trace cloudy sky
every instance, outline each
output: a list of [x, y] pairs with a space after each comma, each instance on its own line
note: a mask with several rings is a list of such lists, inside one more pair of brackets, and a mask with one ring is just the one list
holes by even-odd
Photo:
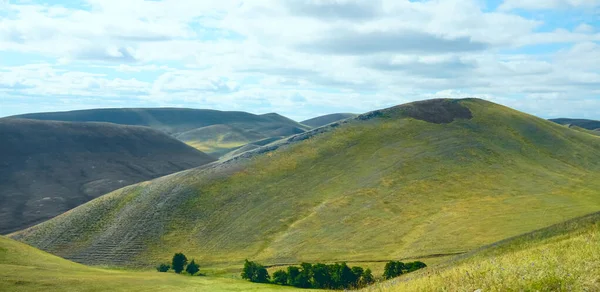
[[396, 0], [213, 0], [194, 1], [88, 0], [41, 1], [30, 0], [0, 0], [0, 116], [31, 112], [114, 107], [149, 107], [168, 106], [248, 111], [255, 113], [277, 112], [298, 120], [332, 112], [363, 112], [416, 100], [440, 97], [481, 97], [544, 117], [576, 117], [600, 119], [600, 0], [442, 0], [420, 1]]

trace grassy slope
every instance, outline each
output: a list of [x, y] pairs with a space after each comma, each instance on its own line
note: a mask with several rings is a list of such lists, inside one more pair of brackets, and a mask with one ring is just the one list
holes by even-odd
[[494, 246], [482, 249], [465, 258], [452, 261], [441, 267], [431, 268], [370, 287], [365, 291], [474, 291], [478, 289], [485, 291], [600, 291], [600, 212], [591, 215], [502, 242]]
[[132, 291], [285, 291], [295, 291], [296, 289], [272, 285], [260, 285], [241, 280], [211, 277], [194, 277], [179, 275], [172, 273], [144, 272], [117, 270], [110, 270], [90, 267], [68, 261], [44, 252], [19, 242], [0, 236], [0, 290], [5, 291]]
[[55, 219], [15, 235], [19, 239], [51, 252], [87, 263], [116, 265], [123, 253], [135, 254], [139, 264], [146, 265], [162, 261], [174, 252], [182, 251], [208, 264], [240, 264], [244, 258], [252, 258], [267, 264], [307, 261], [337, 261], [382, 260], [461, 252], [591, 212], [600, 210], [600, 180], [600, 139], [485, 101], [470, 99], [460, 102], [470, 108], [474, 116], [472, 120], [457, 120], [449, 124], [435, 124], [400, 116], [402, 108], [368, 120], [356, 120], [331, 131], [282, 149], [259, 156], [246, 163], [237, 163], [213, 169], [188, 171], [112, 193]]

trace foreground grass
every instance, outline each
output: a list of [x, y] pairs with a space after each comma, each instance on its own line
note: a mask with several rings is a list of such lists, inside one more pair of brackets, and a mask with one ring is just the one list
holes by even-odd
[[530, 234], [478, 252], [468, 258], [449, 263], [446, 267], [435, 268], [403, 277], [371, 287], [366, 291], [474, 291], [478, 289], [485, 291], [600, 291], [600, 213], [588, 217]]
[[7, 238], [0, 236], [0, 291], [155, 291], [291, 291], [298, 290], [293, 288], [273, 285], [256, 284], [241, 280], [213, 277], [195, 277], [179, 275], [172, 273], [144, 272], [102, 269], [90, 267], [68, 261]]

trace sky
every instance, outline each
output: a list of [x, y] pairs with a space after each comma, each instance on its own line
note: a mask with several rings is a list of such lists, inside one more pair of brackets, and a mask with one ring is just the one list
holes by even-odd
[[361, 113], [421, 99], [478, 97], [509, 106], [544, 118], [565, 117], [600, 119], [600, 0], [436, 0], [424, 1], [392, 0], [212, 0], [193, 1], [175, 0], [66, 0], [60, 1], [0, 0], [0, 116], [34, 112], [121, 107], [180, 107], [246, 111], [258, 114], [276, 112], [297, 120], [335, 112]]

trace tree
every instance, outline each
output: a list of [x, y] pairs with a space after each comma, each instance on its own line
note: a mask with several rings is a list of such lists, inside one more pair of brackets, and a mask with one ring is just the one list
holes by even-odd
[[404, 264], [401, 262], [390, 261], [386, 265], [385, 264], [383, 277], [386, 279], [390, 279], [398, 276], [402, 274], [404, 268]]
[[414, 261], [416, 262], [407, 263], [405, 264], [406, 272], [412, 272], [426, 267], [426, 264], [422, 262], [418, 261]]
[[354, 279], [352, 283], [353, 288], [354, 287], [358, 287], [359, 286], [359, 282], [364, 272], [364, 269], [361, 267], [352, 267], [351, 270], [354, 275]]
[[173, 256], [172, 263], [172, 267], [175, 272], [179, 274], [180, 273], [184, 270], [185, 265], [187, 264], [187, 260], [186, 256], [182, 253], [177, 253]]
[[264, 283], [268, 283], [270, 278], [268, 272], [265, 267], [257, 263], [250, 261], [249, 262], [246, 258], [243, 270], [241, 276], [244, 279], [250, 280], [251, 282]]
[[161, 264], [156, 268], [158, 272], [166, 272], [170, 269], [170, 265], [166, 264], [162, 263], [164, 264]]
[[289, 266], [287, 269], [288, 277], [288, 284], [292, 286], [297, 286], [298, 284], [298, 278], [300, 274], [300, 269], [297, 267], [293, 266]]
[[373, 277], [372, 272], [369, 268], [367, 268], [362, 275], [361, 279], [360, 279], [359, 284], [362, 288], [363, 287], [373, 284], [375, 282]]
[[254, 262], [251, 262], [246, 259], [245, 261], [243, 270], [241, 275], [242, 279], [244, 279], [252, 281], [253, 276], [255, 273], [255, 266]]
[[191, 275], [193, 275], [199, 272], [199, 265], [194, 262], [196, 261], [192, 260], [187, 266], [186, 268], [186, 272]]
[[267, 270], [264, 266], [260, 265], [258, 265], [256, 272], [256, 276], [254, 280], [254, 282], [261, 283], [268, 283], [270, 279], [270, 277]]
[[287, 285], [288, 283], [288, 274], [287, 272], [282, 270], [277, 270], [279, 271], [274, 272], [273, 277], [273, 283], [281, 285]]
[[319, 263], [312, 266], [313, 281], [313, 285], [311, 285], [315, 288], [322, 288], [320, 289], [332, 288], [333, 284], [332, 279], [330, 268], [330, 266], [323, 264]]

